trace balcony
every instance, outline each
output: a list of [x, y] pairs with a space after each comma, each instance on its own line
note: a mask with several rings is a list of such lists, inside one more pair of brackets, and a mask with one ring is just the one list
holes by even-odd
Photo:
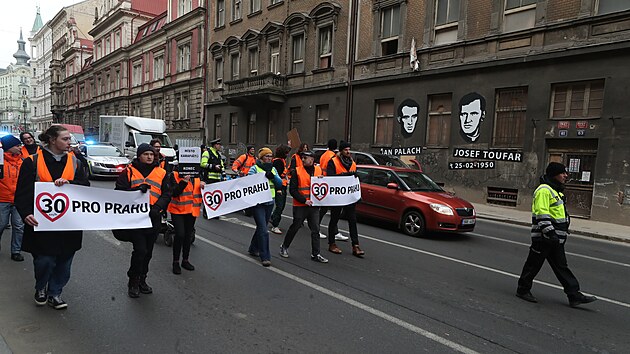
[[258, 103], [284, 103], [286, 98], [285, 93], [286, 77], [271, 73], [264, 74], [225, 82], [226, 89], [223, 97], [232, 105], [243, 106]]

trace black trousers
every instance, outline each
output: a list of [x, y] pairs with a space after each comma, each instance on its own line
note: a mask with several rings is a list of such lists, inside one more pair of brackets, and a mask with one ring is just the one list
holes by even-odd
[[128, 277], [147, 276], [149, 269], [149, 263], [152, 257], [153, 248], [158, 234], [159, 226], [161, 222], [161, 216], [158, 214], [150, 214], [153, 227], [149, 228], [133, 230], [130, 234], [129, 241], [133, 244], [133, 248], [130, 267], [127, 273]]
[[188, 260], [192, 241], [194, 237], [193, 232], [194, 226], [197, 218], [191, 214], [171, 214], [173, 224], [175, 231], [175, 235], [173, 243], [173, 262], [179, 261], [180, 254], [181, 252], [184, 260]]
[[335, 236], [338, 232], [338, 222], [340, 218], [342, 211], [346, 210], [345, 211], [345, 215], [347, 219], [349, 226], [349, 230], [350, 234], [351, 242], [353, 246], [359, 244], [358, 239], [358, 234], [356, 212], [355, 203], [349, 205], [343, 206], [330, 207], [331, 211], [331, 218], [329, 223], [328, 232], [328, 245], [335, 243]]
[[566, 294], [570, 298], [579, 292], [579, 282], [568, 267], [564, 246], [564, 244], [552, 244], [544, 242], [541, 240], [533, 240], [530, 249], [528, 257], [525, 263], [520, 277], [518, 281], [517, 293], [525, 293], [531, 290], [534, 279], [542, 267], [545, 260], [547, 260], [555, 275], [562, 285]]
[[319, 207], [307, 206], [293, 206], [293, 221], [286, 234], [282, 246], [288, 249], [296, 234], [303, 224], [304, 220], [306, 220], [310, 229], [312, 254], [314, 256], [320, 254], [319, 224]]

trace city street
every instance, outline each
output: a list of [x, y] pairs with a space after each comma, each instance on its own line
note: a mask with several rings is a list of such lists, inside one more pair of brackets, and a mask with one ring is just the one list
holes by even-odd
[[[155, 292], [133, 300], [127, 296], [127, 274], [132, 244], [118, 242], [109, 231], [84, 232], [83, 248], [75, 255], [72, 278], [62, 294], [70, 307], [61, 311], [35, 306], [32, 256], [25, 254], [26, 262], [11, 262], [8, 253], [10, 233], [5, 230], [0, 256], [0, 336], [0, 353], [208, 353], [212, 352], [389, 353], [475, 353], [623, 353], [630, 349], [630, 283], [630, 252], [627, 244], [572, 236], [566, 246], [569, 265], [585, 293], [599, 296], [599, 301], [572, 309], [548, 264], [544, 266], [532, 291], [540, 303], [527, 303], [515, 296], [516, 282], [528, 252], [529, 228], [479, 219], [474, 233], [462, 235], [439, 234], [415, 239], [389, 228], [362, 219], [359, 228], [361, 245], [367, 254], [363, 260], [352, 256], [349, 242], [337, 242], [344, 254], [336, 255], [326, 251], [326, 240], [321, 240], [322, 255], [331, 261], [327, 264], [311, 262], [307, 227], [302, 228], [289, 249], [290, 258], [281, 258], [277, 251], [284, 235], [269, 234], [273, 267], [266, 268], [246, 253], [255, 226], [253, 219], [237, 212], [214, 220], [198, 219], [190, 261], [197, 268], [175, 276], [171, 271], [172, 250], [158, 237], [148, 279]], [[280, 228], [286, 232], [291, 222], [291, 205], [289, 201]], [[92, 181], [92, 187], [113, 189], [114, 181]], [[347, 236], [347, 222], [340, 221], [340, 228]]]

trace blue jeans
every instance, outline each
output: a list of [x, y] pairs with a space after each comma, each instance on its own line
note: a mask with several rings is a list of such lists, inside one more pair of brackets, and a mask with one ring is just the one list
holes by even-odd
[[39, 255], [33, 254], [33, 259], [35, 278], [36, 281], [35, 288], [37, 290], [47, 289], [48, 296], [56, 296], [61, 294], [64, 286], [67, 284], [70, 278], [72, 261], [74, 256], [74, 252], [70, 254], [57, 256]]
[[24, 226], [23, 222], [21, 218], [16, 209], [14, 204], [6, 202], [0, 202], [0, 239], [2, 235], [5, 228], [9, 222], [9, 218], [11, 218], [12, 231], [11, 246], [11, 254], [21, 253], [21, 248]]
[[270, 260], [271, 257], [269, 247], [269, 235], [267, 225], [270, 219], [274, 206], [273, 202], [269, 204], [259, 204], [251, 208], [256, 225], [256, 229], [252, 238], [249, 248], [249, 254], [259, 253], [261, 261], [265, 261]]

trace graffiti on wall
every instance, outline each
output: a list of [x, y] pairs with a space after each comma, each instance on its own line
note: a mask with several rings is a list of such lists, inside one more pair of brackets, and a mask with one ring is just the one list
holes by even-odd
[[484, 121], [486, 113], [486, 101], [483, 96], [475, 92], [471, 92], [462, 97], [459, 102], [459, 112], [460, 134], [464, 140], [470, 143], [476, 142], [480, 135], [481, 123]]

